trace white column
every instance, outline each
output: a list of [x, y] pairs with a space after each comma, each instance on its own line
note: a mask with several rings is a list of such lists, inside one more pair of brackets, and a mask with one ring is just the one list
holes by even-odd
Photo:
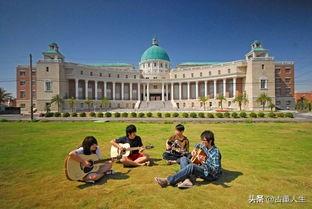
[[196, 83], [195, 88], [196, 86], [195, 90], [196, 88], [196, 94], [194, 95], [196, 95], [195, 98], [196, 99], [198, 99], [198, 81], [194, 82]]
[[146, 99], [146, 95], [145, 97], [146, 93], [146, 86], [145, 88], [146, 84], [143, 84], [143, 99], [141, 100], [145, 101]]
[[226, 79], [223, 79], [223, 96], [226, 97]]
[[129, 83], [129, 87], [130, 91], [129, 99], [132, 100], [132, 83]]
[[124, 100], [124, 82], [122, 82], [121, 85], [121, 100]]
[[113, 82], [112, 85], [113, 96], [113, 100], [115, 100], [115, 82]]
[[165, 101], [164, 94], [164, 83], [162, 83], [162, 101]]
[[95, 100], [98, 100], [98, 83], [99, 82], [95, 81]]
[[207, 88], [207, 81], [204, 81], [204, 87], [205, 85], [204, 90], [204, 95], [206, 98], [207, 94], [207, 91], [208, 93]]
[[233, 97], [236, 97], [236, 78], [233, 78]]
[[214, 80], [214, 99], [218, 98], [217, 97], [217, 80]]
[[89, 98], [88, 97], [88, 80], [85, 80], [85, 99]]
[[174, 99], [173, 94], [174, 88], [173, 90], [174, 83], [171, 83], [171, 99], [173, 102]]
[[147, 101], [150, 101], [150, 96], [149, 87], [149, 83], [147, 83]]
[[75, 95], [76, 99], [79, 99], [79, 95], [78, 86], [79, 80], [77, 79], [75, 79]]
[[107, 82], [104, 82], [104, 95], [103, 93], [104, 97], [107, 97]]
[[169, 95], [168, 97], [169, 91], [169, 84], [167, 82], [166, 87], [166, 99], [168, 102], [169, 99]]
[[141, 96], [140, 87], [140, 83], [138, 83], [137, 86], [138, 100], [139, 101], [141, 101]]
[[190, 100], [190, 82], [187, 82], [187, 99]]
[[179, 100], [182, 100], [182, 84], [180, 81], [179, 86]]

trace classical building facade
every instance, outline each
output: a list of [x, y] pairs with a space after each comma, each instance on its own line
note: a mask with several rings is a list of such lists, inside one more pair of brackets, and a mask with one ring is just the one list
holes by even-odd
[[[222, 108], [233, 110], [238, 110], [238, 103], [233, 101], [236, 96], [245, 94], [249, 102], [243, 105], [244, 110], [259, 110], [262, 106], [256, 101], [261, 93], [265, 93], [279, 109], [291, 109], [295, 108], [294, 93], [294, 63], [289, 61], [279, 62], [269, 55], [268, 50], [263, 48], [259, 41], [254, 41], [251, 45], [251, 50], [245, 55], [245, 59], [241, 60], [225, 62], [188, 62], [179, 64], [175, 67], [172, 67], [169, 56], [165, 50], [159, 46], [158, 41], [154, 38], [150, 47], [143, 52], [137, 69], [134, 65], [123, 63], [116, 63], [97, 65], [90, 65], [66, 62], [56, 43], [50, 44], [48, 50], [42, 53], [44, 58], [38, 61], [33, 68], [32, 76], [34, 107], [38, 112], [45, 111], [50, 104], [53, 96], [58, 95], [63, 99], [61, 106], [62, 111], [70, 111], [69, 98], [75, 98], [75, 111], [84, 111], [89, 108], [86, 99], [92, 100], [92, 108], [98, 109], [102, 98], [107, 98], [109, 102], [109, 107], [113, 109], [172, 110], [203, 110], [205, 105], [206, 110], [213, 110], [221, 107], [219, 96], [223, 95]], [[17, 105], [27, 112], [30, 110], [29, 102], [30, 90], [30, 71], [29, 66], [17, 65]], [[200, 98], [206, 96], [208, 100], [204, 105]], [[54, 102], [51, 107], [51, 111], [56, 111], [56, 105]]]

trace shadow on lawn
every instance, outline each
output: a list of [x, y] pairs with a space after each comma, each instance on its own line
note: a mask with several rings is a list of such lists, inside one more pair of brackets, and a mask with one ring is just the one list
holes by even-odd
[[129, 178], [129, 177], [128, 173], [129, 174], [131, 170], [130, 168], [126, 173], [118, 172], [115, 173], [110, 175], [107, 175], [102, 178], [95, 183], [94, 184], [86, 183], [76, 186], [81, 189], [84, 189], [94, 185], [101, 185], [107, 183], [107, 182], [109, 179], [120, 180]]
[[229, 183], [230, 183], [240, 176], [244, 174], [243, 173], [238, 171], [234, 171], [223, 169], [222, 170], [222, 174], [220, 178], [218, 180], [214, 181], [206, 181], [196, 182], [197, 185], [203, 185], [211, 183], [212, 184], [216, 185], [220, 185], [225, 188], [227, 188], [232, 187], [226, 184]]

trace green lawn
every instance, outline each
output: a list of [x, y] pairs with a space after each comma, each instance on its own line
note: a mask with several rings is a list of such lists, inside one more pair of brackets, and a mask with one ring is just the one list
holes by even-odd
[[[178, 165], [167, 166], [161, 158], [165, 141], [174, 131], [175, 124], [147, 123], [137, 123], [138, 133], [142, 138], [145, 144], [153, 144], [155, 148], [148, 151], [158, 164], [152, 167], [143, 167], [132, 169], [124, 168], [119, 164], [114, 164], [114, 168], [118, 173], [110, 179], [104, 179], [92, 186], [79, 182], [68, 181], [64, 174], [64, 159], [68, 152], [78, 146], [86, 135], [93, 135], [97, 138], [105, 156], [107, 156], [110, 148], [109, 141], [114, 138], [125, 134], [126, 123], [118, 122], [101, 123], [87, 122], [1, 122], [0, 127], [0, 208], [93, 208], [203, 208], [312, 208], [312, 123], [232, 123], [200, 124], [186, 123], [185, 135], [189, 137], [192, 147], [199, 139], [200, 133], [207, 128], [215, 132], [216, 142], [222, 153], [222, 162], [224, 173], [221, 179], [213, 183], [198, 182], [198, 185], [188, 190], [182, 190], [172, 187], [163, 189], [154, 183], [154, 176], [164, 177], [178, 170]], [[264, 203], [252, 204], [248, 203], [249, 195], [296, 195], [304, 195], [307, 203]]]

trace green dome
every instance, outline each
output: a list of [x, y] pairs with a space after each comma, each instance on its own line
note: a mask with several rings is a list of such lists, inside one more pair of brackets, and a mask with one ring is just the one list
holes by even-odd
[[153, 43], [151, 47], [146, 50], [143, 54], [141, 58], [141, 62], [149, 60], [165, 60], [169, 62], [171, 62], [170, 61], [169, 57], [167, 53], [163, 48], [159, 47], [156, 39], [153, 39]]

